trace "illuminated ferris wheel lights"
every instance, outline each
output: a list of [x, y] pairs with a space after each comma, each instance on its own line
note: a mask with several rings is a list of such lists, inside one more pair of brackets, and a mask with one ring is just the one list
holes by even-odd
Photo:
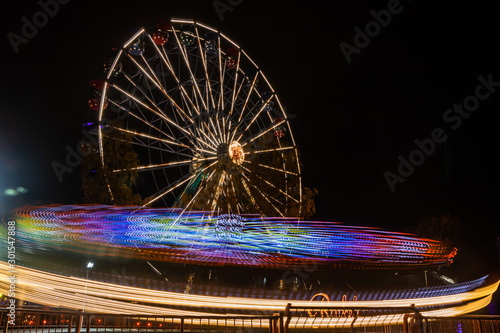
[[[113, 154], [105, 140], [116, 140], [132, 147], [139, 160], [136, 166], [128, 170], [139, 171], [146, 185], [134, 188], [143, 198], [149, 197], [147, 205], [161, 203], [166, 206], [181, 204], [209, 211], [230, 211], [250, 212], [265, 215], [278, 211], [284, 212], [282, 202], [301, 202], [301, 185], [298, 155], [290, 150], [295, 144], [292, 134], [284, 144], [270, 136], [257, 140], [273, 130], [278, 124], [267, 115], [270, 108], [283, 120], [287, 117], [271, 85], [250, 57], [235, 43], [217, 30], [192, 20], [172, 19], [168, 28], [163, 24], [139, 31], [130, 38], [107, 64], [106, 76], [99, 106], [99, 121], [109, 119], [114, 123], [108, 127], [124, 134], [118, 137], [98, 129], [101, 164], [105, 165], [105, 156]], [[271, 172], [279, 170], [297, 175], [294, 180], [281, 179], [270, 181], [260, 165], [268, 165]], [[265, 154], [281, 155], [285, 163], [275, 164], [275, 158], [267, 158]], [[114, 168], [114, 173], [126, 172], [125, 168]], [[213, 188], [214, 195], [207, 198], [208, 188]], [[104, 108], [104, 101], [111, 103], [111, 110]], [[246, 163], [256, 158], [258, 163]], [[239, 176], [231, 174], [235, 169]], [[229, 197], [241, 198], [235, 201]], [[234, 208], [227, 203], [234, 202]], [[240, 168], [245, 163], [247, 169]]]

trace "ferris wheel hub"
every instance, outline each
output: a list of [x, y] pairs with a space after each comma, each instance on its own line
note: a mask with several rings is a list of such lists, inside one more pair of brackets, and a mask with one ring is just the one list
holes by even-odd
[[225, 163], [223, 162], [229, 161], [237, 165], [241, 165], [245, 159], [245, 154], [242, 146], [238, 141], [234, 141], [229, 144], [225, 143], [220, 143], [217, 149], [217, 155], [219, 162]]
[[239, 142], [235, 141], [233, 141], [229, 146], [229, 156], [233, 162], [234, 163], [238, 165], [241, 165], [245, 159], [245, 156], [244, 151], [242, 146]]

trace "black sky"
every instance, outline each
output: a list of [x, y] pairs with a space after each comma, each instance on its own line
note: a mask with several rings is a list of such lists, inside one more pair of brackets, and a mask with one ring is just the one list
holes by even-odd
[[[304, 185], [319, 189], [316, 219], [344, 222], [355, 225], [378, 226], [401, 231], [409, 230], [421, 219], [448, 211], [461, 215], [469, 235], [490, 241], [499, 233], [497, 208], [499, 185], [498, 139], [500, 88], [481, 103], [478, 109], [455, 130], [443, 121], [445, 111], [474, 93], [480, 75], [500, 81], [498, 62], [500, 58], [498, 12], [492, 3], [441, 1], [400, 1], [400, 14], [393, 14], [390, 21], [348, 64], [339, 46], [342, 41], [353, 45], [356, 27], [363, 29], [373, 18], [369, 11], [379, 12], [395, 1], [311, 1], [294, 3], [287, 1], [233, 1], [234, 10], [224, 12], [222, 21], [212, 1], [73, 1], [59, 7], [58, 13], [15, 53], [7, 35], [11, 32], [22, 36], [23, 16], [31, 21], [41, 7], [37, 1], [14, 1], [2, 5], [2, 60], [0, 141], [0, 199], [16, 204], [42, 203], [78, 203], [81, 198], [78, 168], [59, 182], [51, 166], [52, 161], [64, 162], [67, 144], [74, 148], [81, 138], [80, 130], [88, 115], [87, 102], [90, 92], [89, 81], [95, 77], [106, 58], [109, 47], [119, 46], [137, 29], [171, 17], [192, 18], [217, 28], [241, 45], [266, 74], [288, 112], [295, 115], [291, 125], [302, 153]], [[413, 140], [429, 138], [432, 129], [445, 128], [448, 137], [404, 183], [397, 183], [393, 194], [384, 178], [384, 171], [397, 172], [399, 154], [406, 157], [417, 148]], [[5, 197], [4, 189], [26, 187], [29, 192], [15, 198]]]

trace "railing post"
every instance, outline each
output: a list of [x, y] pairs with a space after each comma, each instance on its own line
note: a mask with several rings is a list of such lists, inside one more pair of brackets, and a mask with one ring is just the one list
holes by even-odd
[[355, 332], [354, 328], [354, 324], [358, 317], [354, 317], [353, 322], [352, 320], [350, 327], [351, 325], [351, 333], [354, 333]]
[[8, 331], [9, 320], [9, 316], [7, 315], [7, 311], [5, 317], [6, 319], [4, 331], [4, 333], [7, 333]]
[[184, 333], [184, 318], [181, 318], [180, 327], [180, 333]]
[[[287, 303], [285, 310], [284, 316], [283, 315], [283, 313], [280, 314], [280, 324], [281, 322], [280, 329], [280, 333], [288, 333], [289, 324], [291, 320], [291, 316], [290, 311], [291, 303]], [[286, 321], [283, 323], [283, 317], [285, 316], [286, 317]]]
[[[71, 315], [70, 318], [69, 322], [68, 329], [67, 333], [72, 333], [73, 316], [74, 315]], [[64, 323], [63, 321], [61, 329], [62, 330]]]
[[81, 313], [79, 313], [78, 316], [78, 323], [76, 331], [76, 333], [81, 333], [81, 331], [83, 323], [83, 317]]
[[279, 317], [279, 324], [280, 322], [279, 331], [281, 333], [287, 333], [288, 331], [288, 327], [284, 322], [284, 318], [283, 313], [280, 312]]
[[415, 328], [417, 328], [417, 330], [419, 333], [423, 333], [423, 322], [422, 317], [420, 313], [416, 308], [414, 304], [411, 304], [411, 308], [414, 313], [413, 317], [412, 332], [413, 333]]
[[[282, 319], [282, 313], [276, 312], [274, 314], [273, 312], [273, 317], [274, 318], [270, 319], [270, 323], [272, 323], [272, 325], [270, 325], [270, 333], [284, 333], [279, 331], [280, 329], [280, 322]], [[272, 332], [271, 330], [272, 328]]]
[[[90, 333], [91, 323], [91, 315], [87, 315], [87, 322], [86, 333]], [[82, 320], [82, 326], [83, 324], [83, 318]]]
[[403, 320], [403, 331], [404, 333], [408, 333], [408, 316], [410, 316], [406, 313], [405, 315], [404, 313]]

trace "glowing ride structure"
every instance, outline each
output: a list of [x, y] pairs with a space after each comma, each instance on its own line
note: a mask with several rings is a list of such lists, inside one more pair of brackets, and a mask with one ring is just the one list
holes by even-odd
[[111, 173], [137, 172], [145, 185], [134, 184], [134, 188], [146, 201], [144, 206], [180, 207], [186, 210], [208, 210], [218, 214], [222, 212], [230, 214], [252, 213], [276, 216], [300, 216], [302, 195], [301, 172], [295, 141], [282, 104], [265, 75], [241, 47], [217, 30], [194, 20], [174, 19], [170, 22], [137, 31], [120, 49], [115, 50], [103, 70], [104, 80], [94, 80], [94, 96], [89, 101], [90, 107], [96, 111], [99, 125], [96, 129], [102, 166], [107, 167], [114, 153], [110, 142], [118, 141], [131, 147], [140, 161], [137, 166], [114, 165]]
[[59, 206], [55, 205], [20, 209], [16, 211], [17, 226], [20, 239], [28, 248], [49, 248], [95, 255], [109, 255], [186, 264], [221, 266], [241, 266], [283, 269], [300, 269], [305, 261], [321, 269], [341, 268], [360, 269], [395, 268], [399, 269], [448, 265], [452, 263], [456, 251], [439, 242], [402, 233], [385, 231], [376, 228], [347, 226], [339, 223], [308, 221], [294, 219], [266, 218], [254, 215], [210, 215], [206, 212], [188, 212], [177, 209], [81, 205], [83, 206]]

